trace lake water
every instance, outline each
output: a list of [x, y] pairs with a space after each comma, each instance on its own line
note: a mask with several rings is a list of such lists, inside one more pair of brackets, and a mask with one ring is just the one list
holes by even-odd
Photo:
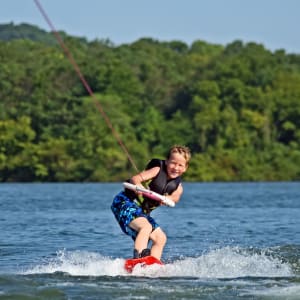
[[154, 211], [153, 216], [168, 235], [168, 241], [163, 256], [164, 266], [151, 266], [147, 268], [136, 268], [132, 274], [128, 274], [123, 270], [124, 258], [132, 256], [132, 240], [122, 233], [109, 209], [114, 195], [122, 189], [122, 183], [95, 184], [0, 184], [0, 299], [223, 299], [300, 299], [300, 182], [286, 183], [184, 183], [184, 195], [175, 208], [161, 207]]

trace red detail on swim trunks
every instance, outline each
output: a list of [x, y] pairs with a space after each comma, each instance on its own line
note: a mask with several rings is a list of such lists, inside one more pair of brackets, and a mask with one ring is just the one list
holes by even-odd
[[163, 263], [158, 259], [152, 256], [146, 256], [146, 257], [131, 259], [127, 259], [125, 260], [125, 264], [124, 266], [127, 272], [131, 273], [133, 269], [137, 264], [141, 264], [144, 267], [148, 265], [156, 264], [163, 265]]

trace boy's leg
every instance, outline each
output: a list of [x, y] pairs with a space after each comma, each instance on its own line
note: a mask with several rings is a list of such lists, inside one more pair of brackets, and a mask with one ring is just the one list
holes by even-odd
[[137, 254], [140, 255], [144, 249], [148, 247], [149, 238], [152, 231], [152, 226], [149, 222], [145, 217], [139, 217], [135, 219], [129, 224], [130, 228], [131, 228], [137, 232], [138, 232], [136, 237], [135, 240], [134, 247], [136, 251], [137, 249]]
[[167, 240], [166, 234], [164, 233], [160, 227], [158, 227], [150, 234], [150, 238], [152, 242], [151, 253], [151, 255], [155, 257], [160, 260], [163, 252], [163, 250]]

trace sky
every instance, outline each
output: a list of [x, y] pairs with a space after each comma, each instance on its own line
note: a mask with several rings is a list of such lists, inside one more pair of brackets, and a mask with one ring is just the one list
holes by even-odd
[[[178, 40], [190, 45], [195, 41], [201, 40], [214, 44], [226, 45], [236, 40], [241, 40], [245, 43], [254, 42], [262, 45], [272, 51], [283, 49], [288, 53], [295, 53], [300, 54], [300, 0], [294, 0], [38, 0], [56, 29], [64, 31], [70, 35], [86, 38], [90, 41], [96, 39], [108, 39], [115, 45], [133, 42], [141, 38], [151, 38], [161, 41], [169, 41]], [[14, 24], [27, 23], [37, 26], [47, 31], [51, 30], [36, 5], [34, 0], [0, 0], [0, 24], [13, 22]]]

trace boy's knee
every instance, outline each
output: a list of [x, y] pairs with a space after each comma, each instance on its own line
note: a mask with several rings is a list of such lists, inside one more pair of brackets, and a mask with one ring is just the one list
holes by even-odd
[[143, 225], [140, 230], [141, 231], [142, 231], [150, 235], [152, 230], [152, 226], [149, 222], [148, 224], [143, 224]]
[[163, 231], [159, 231], [156, 236], [155, 238], [155, 242], [161, 244], [161, 245], [165, 245], [167, 241], [167, 237], [166, 235]]
[[161, 239], [161, 243], [166, 244], [167, 240], [167, 237], [165, 233], [163, 232], [162, 231]]

